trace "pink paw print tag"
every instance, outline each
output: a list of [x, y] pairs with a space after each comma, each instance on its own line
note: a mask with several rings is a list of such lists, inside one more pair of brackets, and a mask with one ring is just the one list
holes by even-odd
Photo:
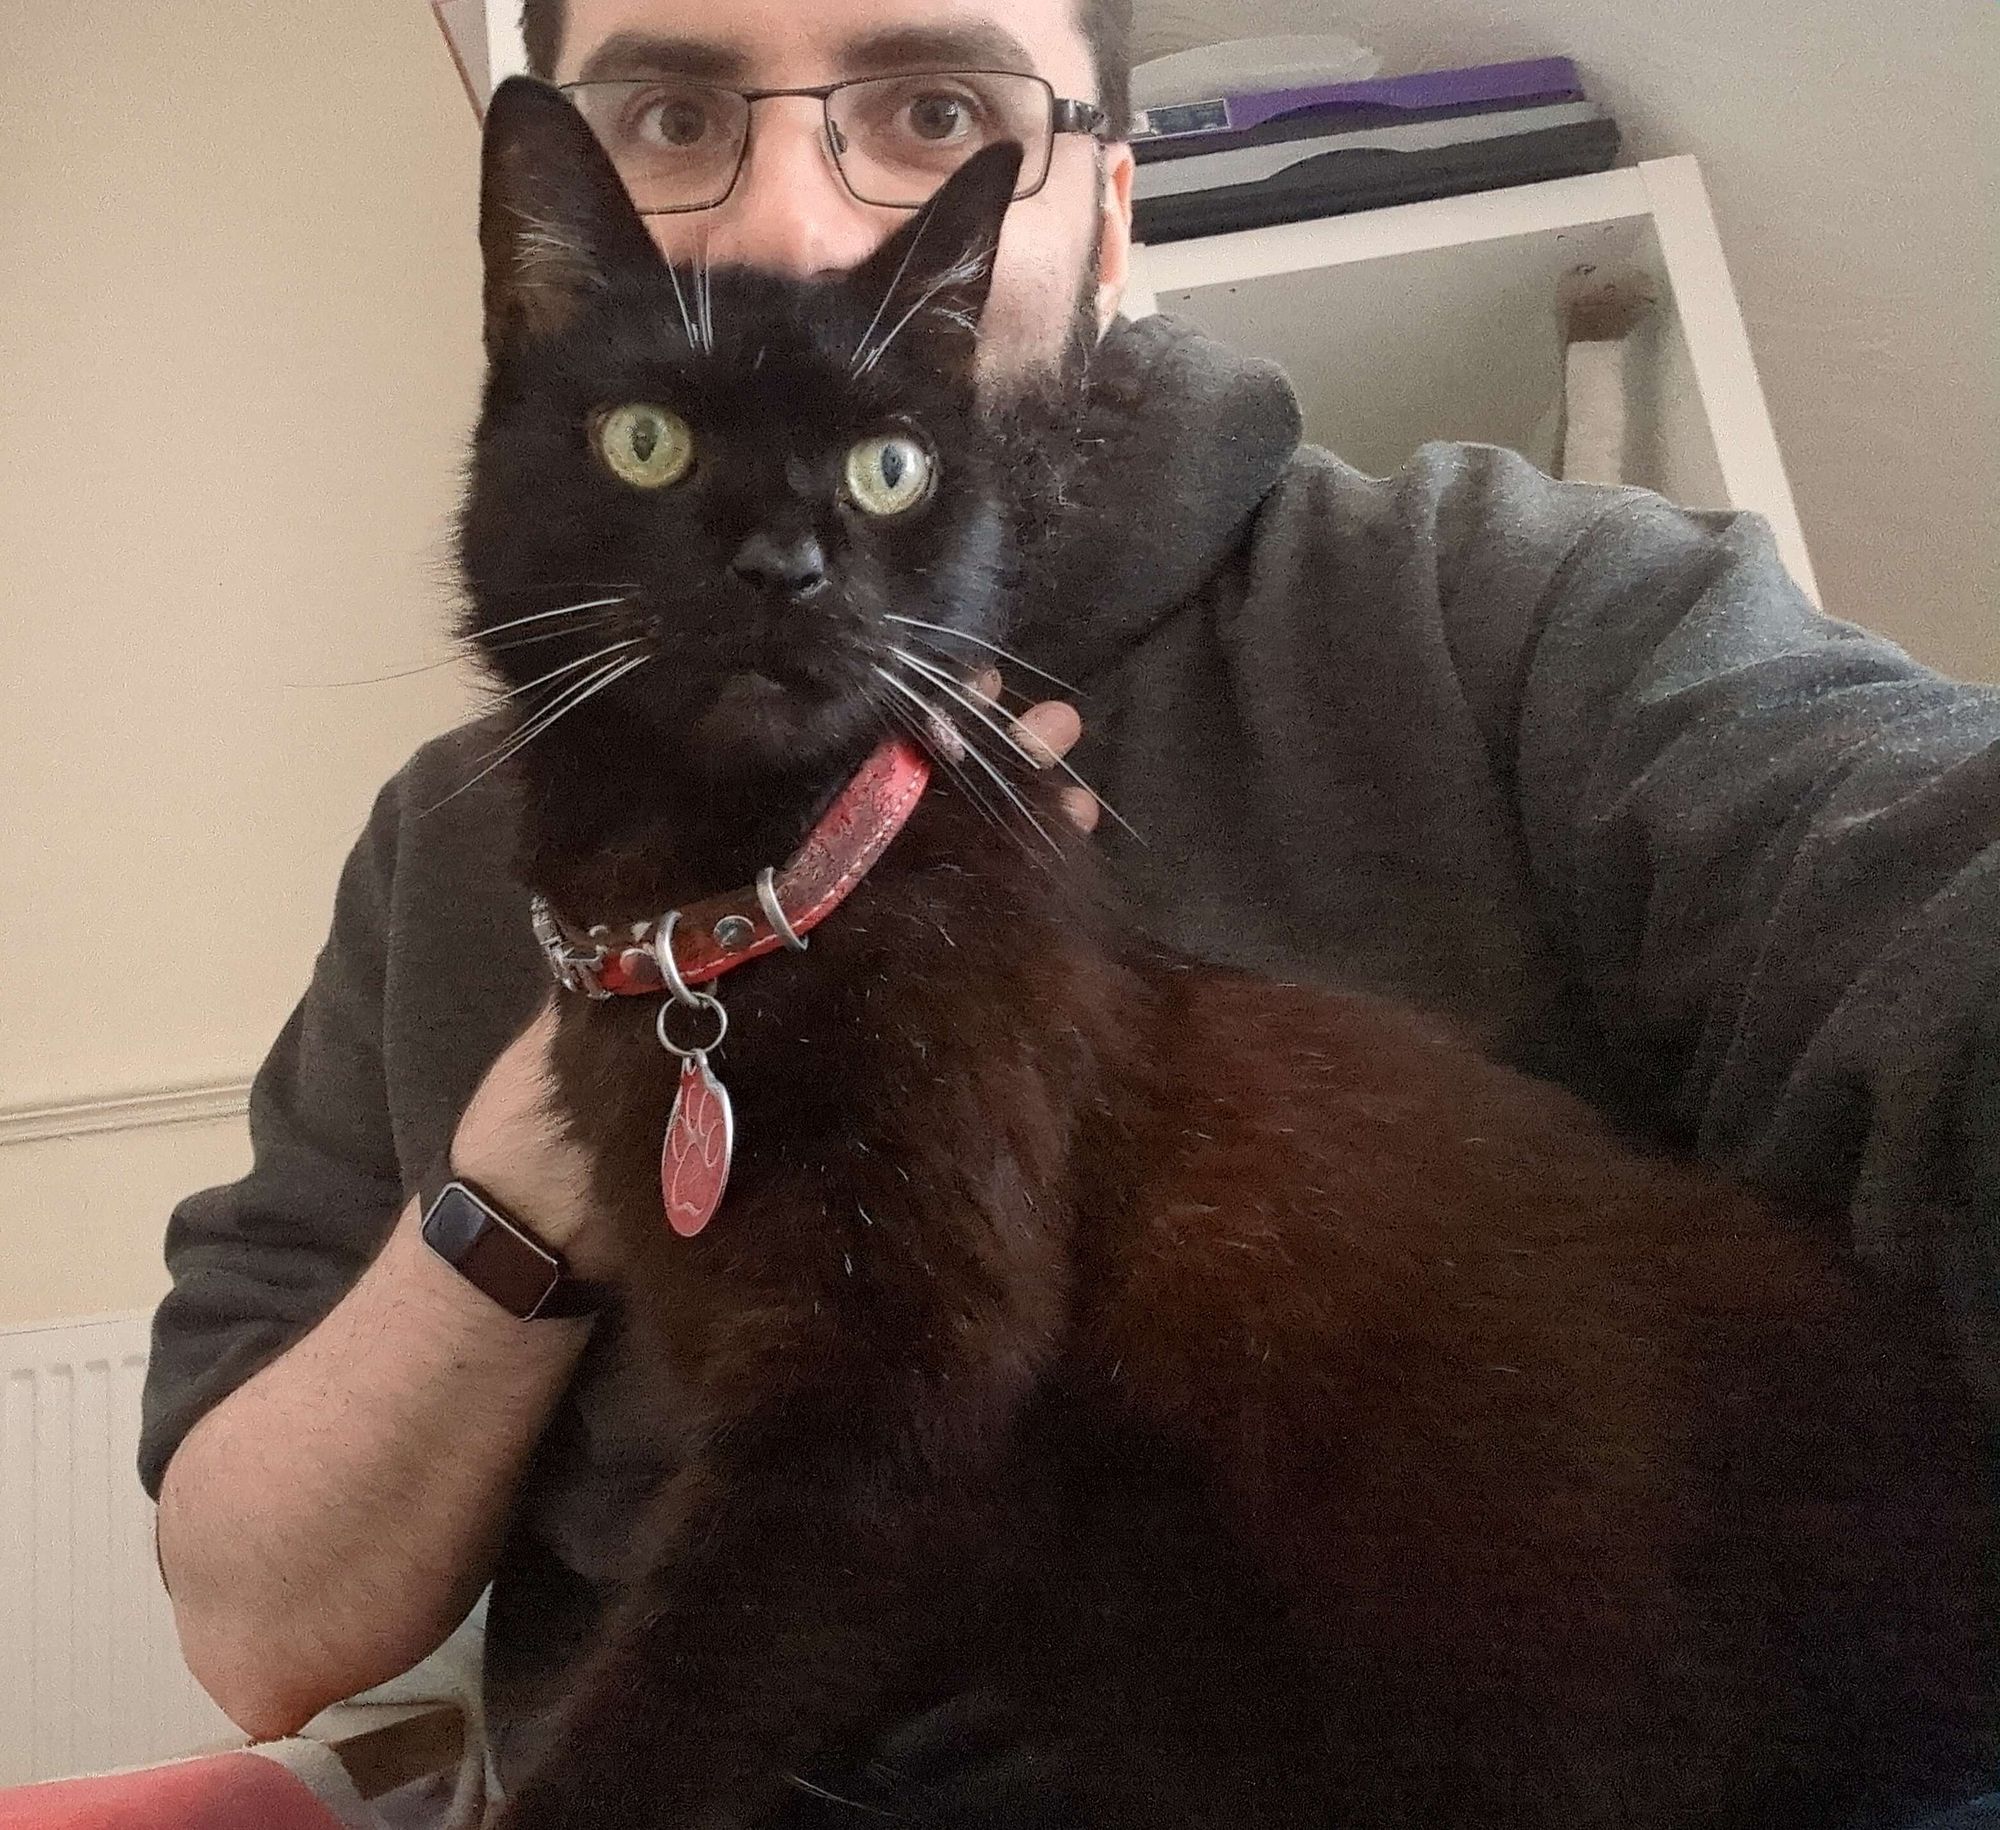
[[679, 1237], [692, 1238], [705, 1227], [720, 1203], [729, 1175], [733, 1145], [733, 1114], [728, 1092], [709, 1068], [704, 1051], [684, 1057], [677, 1092], [666, 1129], [661, 1162], [662, 1192], [668, 1224]]

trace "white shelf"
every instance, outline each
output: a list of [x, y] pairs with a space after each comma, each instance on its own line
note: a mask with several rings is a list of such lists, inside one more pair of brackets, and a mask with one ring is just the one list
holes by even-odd
[[1135, 318], [1156, 309], [1184, 317], [1236, 348], [1279, 361], [1297, 385], [1309, 436], [1372, 475], [1391, 475], [1426, 439], [1445, 438], [1507, 445], [1556, 473], [1564, 378], [1564, 336], [1557, 289], [1578, 268], [1649, 292], [1657, 303], [1629, 345], [1624, 476], [1691, 508], [1751, 508], [1768, 516], [1790, 571], [1816, 600], [1812, 568], [1696, 160], [1685, 156], [1553, 181], [1135, 249], [1126, 311]]

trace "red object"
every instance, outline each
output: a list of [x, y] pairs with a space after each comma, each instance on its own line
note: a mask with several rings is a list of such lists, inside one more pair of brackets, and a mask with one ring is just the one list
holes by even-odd
[[[839, 905], [905, 824], [928, 782], [931, 764], [924, 752], [903, 738], [892, 738], [872, 754], [772, 882], [780, 909], [794, 933], [804, 936]], [[706, 983], [734, 967], [786, 945], [783, 934], [768, 919], [754, 885], [706, 899], [681, 911], [672, 936], [673, 956], [688, 986]], [[667, 989], [651, 947], [657, 924], [650, 924], [631, 939], [605, 949], [594, 975], [604, 991], [632, 995], [657, 994]], [[551, 911], [565, 942], [584, 954], [594, 944]]]
[[727, 1182], [733, 1148], [733, 1114], [727, 1092], [709, 1068], [704, 1054], [686, 1058], [662, 1149], [662, 1194], [669, 1223], [675, 1233], [687, 1239], [699, 1234], [719, 1205]]
[[63, 1780], [0, 1791], [0, 1830], [341, 1830], [350, 1822], [321, 1800], [303, 1779], [272, 1759], [240, 1750], [114, 1775]]
[[[797, 943], [840, 904], [905, 825], [929, 781], [930, 760], [920, 748], [899, 736], [881, 744], [851, 779], [781, 871], [761, 872], [759, 883], [711, 898], [632, 929], [629, 938], [613, 946], [598, 940], [602, 927], [581, 938], [558, 913], [537, 899], [535, 928], [565, 986], [608, 994], [657, 995], [670, 990], [657, 956], [661, 923], [671, 921], [669, 940], [673, 962], [686, 988], [708, 983], [736, 965]], [[733, 1150], [733, 1109], [727, 1092], [708, 1064], [706, 1049], [684, 1052], [683, 1066], [662, 1144], [660, 1176], [664, 1210], [671, 1229], [683, 1239], [699, 1235], [717, 1210], [727, 1184]]]

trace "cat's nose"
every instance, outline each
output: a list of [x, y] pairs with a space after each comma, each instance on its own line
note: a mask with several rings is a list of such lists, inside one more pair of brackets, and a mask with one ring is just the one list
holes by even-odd
[[826, 570], [824, 554], [816, 536], [809, 532], [782, 538], [760, 529], [746, 538], [729, 565], [733, 576], [758, 589], [799, 599], [810, 596], [825, 584]]

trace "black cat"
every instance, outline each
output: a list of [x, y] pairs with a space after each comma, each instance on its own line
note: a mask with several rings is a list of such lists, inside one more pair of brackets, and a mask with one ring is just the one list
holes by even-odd
[[[1790, 1221], [1689, 1165], [1631, 1155], [1583, 1107], [1392, 1003], [1263, 983], [1162, 953], [1124, 930], [1053, 798], [962, 683], [1035, 589], [1035, 546], [1073, 455], [1064, 388], [981, 404], [973, 358], [1016, 154], [980, 154], [854, 274], [816, 284], [665, 264], [587, 129], [555, 90], [514, 81], [489, 113], [482, 220], [491, 365], [461, 536], [473, 635], [519, 711], [520, 869], [594, 982], [647, 960], [621, 938], [782, 865], [889, 737], [925, 746], [937, 771], [906, 826], [800, 951], [782, 946], [716, 981], [729, 1028], [712, 1061], [735, 1100], [737, 1160], [719, 1212], [677, 1231], [662, 1216], [661, 1142], [685, 1072], [656, 1036], [659, 995], [564, 1001], [557, 1102], [630, 1257], [622, 1300], [656, 1345], [659, 1429], [678, 1470], [633, 1530], [645, 1568], [505, 1821], [517, 1827], [751, 1827], [830, 1792], [829, 1821], [1270, 1830], [1309, 1826], [1807, 1826], [1871, 1823], [1990, 1784], [1997, 1727], [1993, 1516], [1974, 1411], [1919, 1320], [1888, 1315]], [[886, 1724], [941, 1697], [984, 1689], [1038, 1759], [1024, 1792], [952, 1818], [867, 1753]]]

